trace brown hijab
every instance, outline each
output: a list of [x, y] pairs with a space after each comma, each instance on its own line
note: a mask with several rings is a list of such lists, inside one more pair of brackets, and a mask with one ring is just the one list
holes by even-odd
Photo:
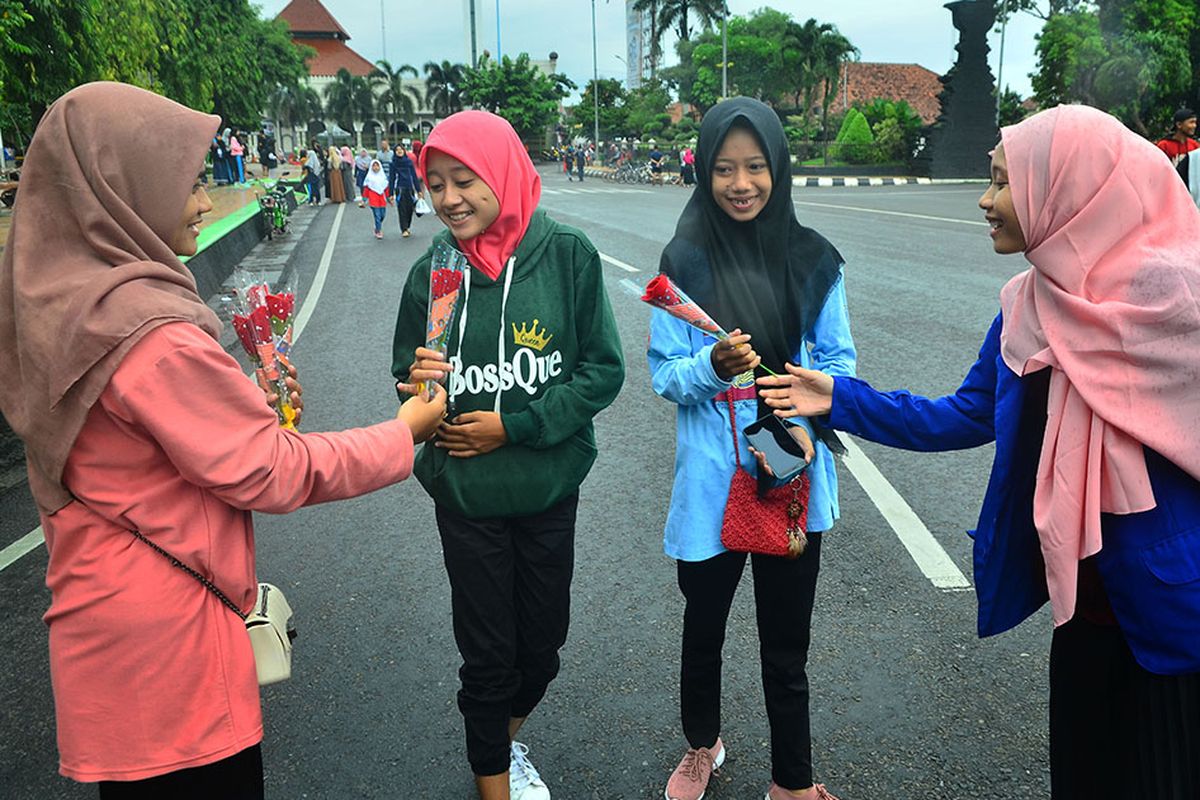
[[29, 147], [8, 241], [0, 269], [0, 410], [26, 445], [31, 492], [43, 513], [53, 513], [73, 499], [61, 481], [65, 461], [87, 416], [126, 353], [147, 333], [163, 323], [187, 320], [217, 338], [221, 323], [198, 295], [194, 279], [169, 246], [182, 220], [184, 207], [219, 122], [217, 117], [197, 112], [150, 92], [119, 83], [99, 82], [81, 86], [65, 94], [47, 110]]

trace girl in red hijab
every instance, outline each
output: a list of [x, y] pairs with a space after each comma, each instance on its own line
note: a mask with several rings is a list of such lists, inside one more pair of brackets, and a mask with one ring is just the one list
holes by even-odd
[[[567, 635], [578, 489], [597, 455], [591, 418], [615, 399], [625, 375], [622, 354], [597, 251], [581, 231], [558, 223], [539, 210], [540, 179], [517, 134], [505, 119], [479, 110], [452, 115], [436, 127], [419, 156], [419, 167], [437, 214], [447, 227], [410, 272], [401, 301], [394, 343], [393, 372], [401, 392], [414, 392], [417, 381], [444, 381], [456, 410], [438, 432], [436, 445], [421, 449], [414, 472], [434, 500], [452, 594], [454, 632], [463, 662], [458, 703], [465, 720], [467, 755], [482, 800], [546, 800], [551, 795], [515, 734], [546, 692], [559, 667], [558, 652]], [[431, 255], [438, 246], [461, 250], [469, 264], [452, 326], [448, 358], [425, 348]]]
[[992, 184], [980, 200], [996, 253], [1022, 254], [1030, 266], [1003, 287], [998, 314], [975, 363], [956, 394], [932, 400], [901, 392], [880, 393], [860, 381], [790, 367], [788, 377], [759, 380], [780, 416], [828, 414], [831, 426], [883, 443], [915, 450], [961, 449], [996, 441], [995, 459], [974, 541], [979, 634], [985, 636], [1011, 629], [1049, 600], [1055, 624], [1050, 655], [1050, 766], [1054, 800], [1113, 797], [1193, 800], [1200, 794], [1200, 354], [1200, 213], [1162, 153], [1107, 114], [1085, 106], [1060, 106], [1005, 129], [992, 161]]

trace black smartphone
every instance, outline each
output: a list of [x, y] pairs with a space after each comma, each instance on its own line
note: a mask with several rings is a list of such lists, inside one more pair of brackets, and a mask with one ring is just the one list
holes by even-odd
[[802, 447], [792, 436], [783, 422], [773, 414], [767, 414], [742, 430], [752, 448], [765, 455], [767, 463], [777, 479], [783, 481], [788, 481], [800, 474], [807, 465]]

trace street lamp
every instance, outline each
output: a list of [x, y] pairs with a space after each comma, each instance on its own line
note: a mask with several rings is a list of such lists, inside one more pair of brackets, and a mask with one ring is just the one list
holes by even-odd
[[496, 15], [497, 55], [496, 53], [497, 63], [500, 63], [502, 59], [501, 38], [500, 0], [496, 0]]
[[385, 62], [387, 60], [386, 45], [386, 32], [385, 25], [384, 0], [380, 0], [380, 21], [382, 45], [382, 57]]

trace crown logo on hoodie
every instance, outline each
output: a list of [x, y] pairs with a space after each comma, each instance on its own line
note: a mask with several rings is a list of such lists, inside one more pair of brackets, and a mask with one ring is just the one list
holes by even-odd
[[535, 318], [532, 322], [532, 326], [527, 328], [524, 321], [519, 330], [514, 322], [512, 326], [515, 344], [519, 346], [526, 346], [541, 352], [553, 337], [553, 335], [546, 335], [546, 329], [538, 330], [539, 320]]

